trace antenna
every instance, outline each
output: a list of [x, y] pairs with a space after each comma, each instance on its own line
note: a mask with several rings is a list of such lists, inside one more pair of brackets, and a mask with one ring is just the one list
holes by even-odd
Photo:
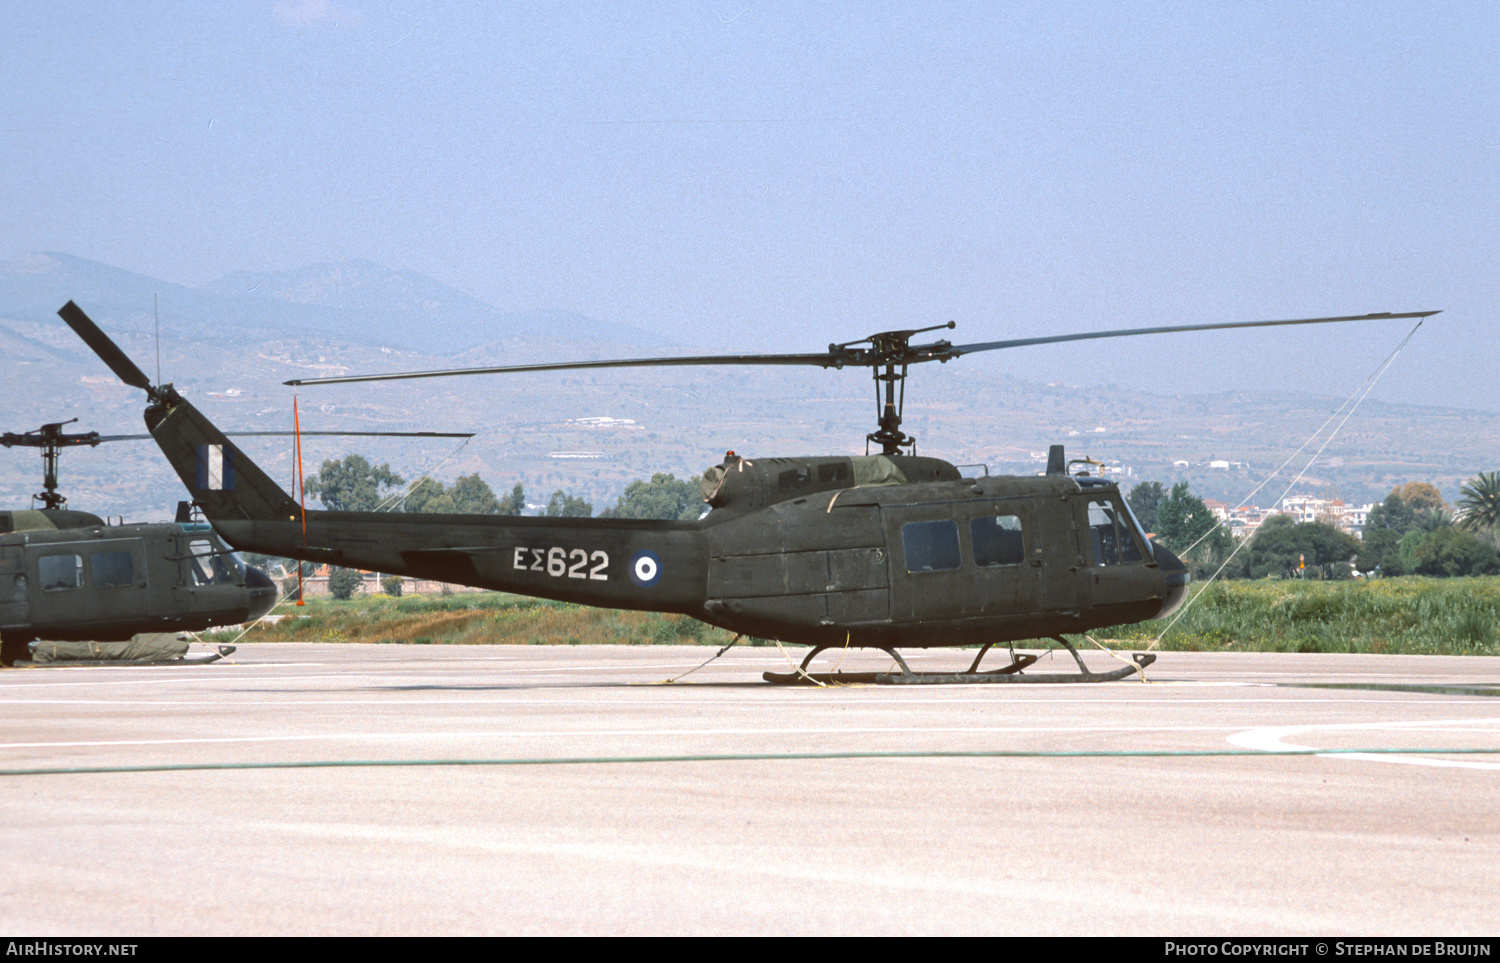
[[156, 362], [156, 383], [161, 384], [160, 332], [159, 315], [159, 298], [156, 292], [153, 292], [153, 299], [155, 322]]

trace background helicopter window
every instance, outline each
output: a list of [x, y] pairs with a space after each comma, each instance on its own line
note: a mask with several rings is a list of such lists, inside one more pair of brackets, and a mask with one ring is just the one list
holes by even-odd
[[952, 570], [960, 567], [960, 553], [957, 524], [950, 520], [907, 523], [901, 527], [906, 568], [911, 573]]
[[82, 588], [82, 557], [78, 555], [54, 555], [41, 557], [38, 561], [38, 570], [43, 591], [53, 591]]
[[90, 557], [90, 572], [92, 584], [96, 587], [119, 587], [132, 585], [134, 581], [132, 559], [129, 551], [97, 552]]
[[979, 566], [998, 566], [1022, 564], [1025, 560], [1025, 553], [1021, 522], [1018, 516], [1011, 515], [1000, 515], [973, 519], [970, 524], [973, 550], [975, 564]]
[[1088, 520], [1094, 552], [1095, 564], [1101, 566], [1140, 562], [1143, 558], [1138, 546], [1128, 527], [1120, 517], [1119, 509], [1110, 502], [1102, 501], [1090, 501], [1088, 505]]
[[217, 551], [212, 543], [205, 540], [192, 541], [189, 547], [191, 558], [192, 573], [195, 583], [199, 585], [220, 584], [235, 584], [240, 581], [240, 561], [236, 558]]

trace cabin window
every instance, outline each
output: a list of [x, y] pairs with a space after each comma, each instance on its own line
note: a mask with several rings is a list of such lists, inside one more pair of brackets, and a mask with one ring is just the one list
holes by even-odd
[[972, 544], [975, 564], [982, 567], [1016, 565], [1022, 564], [1025, 560], [1025, 553], [1021, 522], [1019, 517], [1012, 515], [1001, 515], [973, 519], [970, 524]]
[[12, 594], [12, 601], [19, 603], [25, 603], [27, 600], [27, 583], [25, 574], [16, 574], [13, 579]]
[[903, 546], [907, 571], [913, 573], [953, 570], [960, 567], [960, 554], [957, 524], [949, 519], [908, 523], [902, 526]]
[[1090, 501], [1088, 505], [1088, 521], [1093, 549], [1095, 564], [1101, 566], [1142, 562], [1143, 557], [1138, 545], [1131, 533], [1129, 524], [1118, 507], [1107, 501]]
[[811, 481], [811, 470], [807, 467], [802, 467], [781, 472], [778, 477], [778, 488], [781, 493], [791, 492], [807, 486]]
[[132, 585], [134, 581], [132, 559], [129, 551], [97, 552], [90, 557], [90, 573], [92, 582], [95, 587], [120, 587]]
[[43, 591], [55, 591], [82, 588], [82, 557], [78, 555], [54, 555], [38, 558], [38, 571]]
[[823, 464], [818, 467], [818, 479], [820, 484], [848, 484], [852, 482], [852, 473], [848, 464], [840, 462], [828, 464]]

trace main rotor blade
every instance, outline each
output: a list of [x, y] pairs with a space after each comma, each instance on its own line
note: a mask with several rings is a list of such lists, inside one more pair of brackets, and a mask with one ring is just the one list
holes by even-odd
[[440, 370], [386, 374], [297, 379], [284, 382], [286, 386], [299, 386], [401, 380], [466, 375], [638, 367], [737, 365], [802, 365], [826, 367], [839, 367], [847, 360], [845, 356], [828, 352], [817, 353], [678, 357], [551, 363]]
[[57, 313], [126, 385], [149, 391], [152, 386], [148, 378], [128, 357], [71, 299]]
[[1347, 322], [1356, 321], [1425, 318], [1442, 312], [1438, 311], [1399, 313], [1384, 312], [1355, 316], [1225, 323], [1112, 330], [950, 346], [946, 350], [939, 348], [933, 352], [941, 361], [976, 352], [1054, 343], [1166, 333]]
[[1375, 320], [1426, 318], [1440, 311], [1402, 313], [1379, 313], [1353, 316], [1123, 329], [959, 345], [942, 342], [918, 346], [906, 346], [905, 338], [920, 331], [888, 332], [899, 337], [899, 345], [874, 345], [882, 336], [871, 337], [871, 348], [854, 348], [855, 343], [831, 346], [828, 352], [793, 354], [719, 355], [533, 364], [301, 379], [284, 382], [288, 386], [339, 384], [485, 374], [643, 367], [741, 365], [797, 365], [840, 368], [847, 366], [909, 365], [929, 361], [946, 361], [969, 353], [1052, 343], [1153, 334]]
[[[409, 432], [356, 431], [300, 431], [302, 437], [324, 436], [434, 438], [473, 438], [476, 433], [419, 431]], [[299, 433], [291, 431], [227, 431], [225, 435], [235, 437], [289, 437]], [[151, 440], [154, 436], [147, 434], [99, 435], [99, 442], [135, 440]]]
[[[432, 438], [473, 438], [476, 433], [460, 432], [445, 432], [423, 431], [404, 432], [388, 431], [300, 431], [302, 437], [319, 436], [384, 437]], [[292, 436], [300, 433], [291, 431], [246, 431], [236, 432], [232, 431], [223, 433], [230, 436], [248, 437], [253, 436]]]

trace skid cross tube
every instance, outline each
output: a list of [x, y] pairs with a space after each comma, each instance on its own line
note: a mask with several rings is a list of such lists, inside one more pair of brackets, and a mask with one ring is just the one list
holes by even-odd
[[1038, 661], [1039, 655], [1012, 653], [1012, 663], [995, 670], [978, 671], [979, 663], [994, 643], [988, 643], [982, 648], [967, 671], [952, 673], [914, 672], [894, 648], [878, 647], [894, 659], [901, 668], [901, 672], [847, 672], [811, 673], [806, 670], [817, 655], [828, 649], [842, 646], [816, 646], [809, 653], [796, 671], [783, 673], [763, 672], [764, 681], [784, 685], [848, 684], [917, 685], [996, 683], [1031, 684], [1086, 683], [1118, 681], [1142, 670], [1157, 660], [1154, 653], [1137, 653], [1132, 656], [1133, 663], [1105, 673], [1090, 671], [1071, 644], [1059, 636], [1051, 636], [1072, 654], [1080, 669], [1080, 673], [1053, 673], [1028, 675], [1023, 672]]

